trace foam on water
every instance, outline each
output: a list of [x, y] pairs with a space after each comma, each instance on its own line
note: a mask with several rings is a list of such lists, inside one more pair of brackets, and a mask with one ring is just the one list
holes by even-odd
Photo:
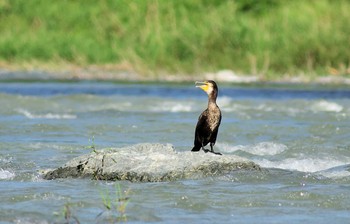
[[262, 112], [266, 113], [277, 112], [285, 114], [285, 113], [291, 116], [296, 116], [299, 114], [312, 112], [316, 113], [321, 112], [332, 112], [337, 113], [350, 111], [343, 105], [338, 102], [334, 102], [325, 100], [318, 100], [310, 103], [309, 101], [301, 100], [293, 100], [293, 102], [285, 102], [267, 101], [263, 103], [252, 100], [233, 100], [232, 98], [224, 96], [224, 97], [218, 99], [218, 104], [223, 112], [234, 112], [239, 114], [242, 113], [247, 114], [257, 112]]
[[217, 103], [219, 106], [224, 107], [231, 104], [232, 100], [232, 98], [227, 96], [221, 96], [223, 97], [218, 97], [217, 102]]
[[7, 170], [1, 169], [0, 170], [0, 180], [10, 180], [14, 178], [15, 177], [15, 173], [12, 172]]
[[154, 107], [151, 108], [151, 111], [156, 112], [170, 112], [174, 113], [179, 112], [189, 112], [193, 111], [193, 108], [191, 103], [189, 102], [182, 102], [170, 101], [167, 101], [160, 103]]
[[282, 160], [278, 161], [274, 161], [266, 159], [254, 159], [252, 160], [263, 167], [270, 168], [277, 168], [289, 170], [295, 170], [303, 172], [311, 172], [311, 173], [320, 171], [328, 169], [334, 167], [343, 165], [349, 163], [350, 161], [343, 161], [335, 159], [327, 158], [307, 158], [303, 159], [297, 158], [289, 158]]
[[22, 114], [26, 117], [30, 119], [76, 119], [77, 117], [76, 115], [70, 114], [56, 114], [52, 113], [40, 114], [34, 114], [28, 111], [28, 110], [23, 109], [19, 109], [16, 111]]
[[332, 168], [325, 170], [323, 170], [317, 173], [319, 174], [326, 177], [335, 179], [339, 178], [350, 177], [350, 164], [346, 164], [348, 165], [344, 165]]
[[348, 177], [350, 176], [350, 172], [346, 170], [341, 170], [343, 171], [326, 172], [320, 172], [321, 175], [326, 177], [329, 178], [337, 179], [340, 178]]
[[[267, 168], [275, 168], [287, 170], [304, 172], [313, 173], [320, 172], [319, 175], [320, 174], [326, 177], [335, 178], [339, 178], [343, 177], [350, 176], [350, 171], [347, 169], [333, 169], [336, 167], [343, 166], [350, 163], [350, 158], [345, 156], [337, 157], [332, 157], [313, 155], [308, 155], [308, 156], [303, 153], [294, 152], [292, 153], [287, 153], [281, 157], [282, 156], [277, 156], [284, 152], [288, 152], [289, 148], [283, 144], [272, 142], [261, 142], [254, 145], [242, 145], [232, 146], [226, 143], [218, 143], [217, 146], [221, 152], [226, 153], [230, 153], [245, 152], [250, 154], [252, 156], [246, 155], [247, 159], [250, 159], [262, 167]], [[321, 172], [327, 170], [327, 172]]]
[[241, 145], [235, 146], [231, 146], [227, 144], [217, 144], [217, 145], [220, 149], [220, 151], [230, 153], [240, 150], [254, 155], [264, 156], [265, 155], [276, 155], [281, 153], [287, 150], [288, 149], [286, 145], [272, 142], [262, 142], [255, 145], [245, 145], [247, 146]]
[[311, 110], [315, 112], [341, 112], [343, 110], [343, 106], [340, 105], [334, 102], [326, 101], [327, 100], [323, 100], [316, 102], [311, 105]]

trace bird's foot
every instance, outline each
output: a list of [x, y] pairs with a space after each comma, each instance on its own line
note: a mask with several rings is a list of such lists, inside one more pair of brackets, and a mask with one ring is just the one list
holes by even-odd
[[203, 148], [202, 148], [205, 153], [209, 153], [208, 152], [218, 155], [223, 155], [219, 152], [214, 152], [214, 151]]
[[209, 151], [212, 153], [217, 155], [221, 155], [223, 154], [219, 152]]
[[203, 148], [202, 148], [205, 153], [212, 152], [210, 150]]

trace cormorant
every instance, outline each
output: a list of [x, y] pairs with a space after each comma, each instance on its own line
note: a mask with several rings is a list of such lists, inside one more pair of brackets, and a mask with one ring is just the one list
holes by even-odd
[[[202, 112], [199, 117], [198, 122], [196, 126], [195, 133], [194, 146], [191, 151], [198, 151], [202, 149], [206, 152], [211, 152], [215, 154], [221, 155], [222, 153], [214, 152], [213, 147], [215, 144], [218, 132], [219, 127], [221, 122], [221, 116], [222, 118], [221, 112], [216, 102], [217, 97], [218, 93], [218, 88], [215, 82], [211, 80], [201, 82], [196, 82], [196, 87], [200, 88], [206, 92], [208, 96], [208, 108]], [[211, 150], [206, 149], [203, 147], [210, 143]]]

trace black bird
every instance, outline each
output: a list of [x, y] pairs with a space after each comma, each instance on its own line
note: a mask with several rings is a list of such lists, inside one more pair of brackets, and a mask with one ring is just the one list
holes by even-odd
[[[214, 152], [213, 147], [215, 144], [218, 132], [222, 117], [221, 112], [216, 102], [217, 97], [218, 93], [218, 88], [215, 82], [211, 80], [201, 82], [196, 82], [196, 87], [200, 88], [206, 92], [208, 96], [208, 108], [202, 112], [199, 117], [198, 122], [196, 126], [195, 133], [194, 146], [191, 151], [198, 151], [202, 148], [204, 152], [211, 152], [215, 154], [221, 155], [222, 153]], [[211, 150], [206, 149], [203, 147], [210, 143]]]

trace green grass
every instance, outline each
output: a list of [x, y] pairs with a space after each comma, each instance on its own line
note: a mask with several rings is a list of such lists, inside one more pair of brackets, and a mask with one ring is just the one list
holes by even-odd
[[119, 184], [116, 184], [115, 194], [114, 196], [107, 190], [101, 192], [101, 196], [102, 198], [105, 211], [99, 214], [97, 217], [101, 216], [104, 212], [110, 212], [110, 216], [108, 218], [110, 223], [122, 222], [126, 222], [127, 221], [126, 208], [130, 198], [128, 197], [129, 191], [123, 192]]
[[[99, 224], [101, 220], [103, 224], [104, 223], [116, 223], [127, 222], [128, 218], [126, 213], [126, 209], [128, 204], [130, 200], [129, 193], [130, 195], [130, 190], [123, 191], [119, 183], [115, 183], [115, 188], [114, 192], [110, 192], [109, 188], [100, 189], [100, 193], [103, 207], [103, 211], [96, 215], [95, 222]], [[66, 202], [60, 212], [54, 212], [54, 214], [58, 219], [65, 220], [62, 222], [67, 224], [71, 223], [80, 224], [76, 209], [80, 206], [76, 203], [70, 203]]]
[[171, 73], [181, 72], [192, 73], [230, 69], [243, 74], [262, 74], [268, 77], [277, 77], [287, 73], [328, 74], [331, 70], [336, 73], [345, 74], [350, 73], [350, 25], [350, 1], [346, 0], [183, 0], [101, 0], [97, 1], [93, 0], [0, 0], [0, 60], [13, 64], [34, 61], [45, 63], [65, 62], [83, 66], [91, 64], [128, 64], [142, 73], [165, 71]]

